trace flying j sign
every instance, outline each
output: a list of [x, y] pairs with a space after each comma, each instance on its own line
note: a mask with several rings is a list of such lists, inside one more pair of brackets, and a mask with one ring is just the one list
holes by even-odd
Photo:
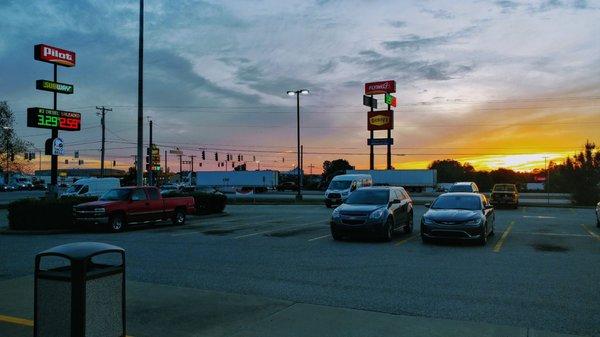
[[388, 93], [395, 93], [396, 91], [396, 82], [393, 80], [389, 80], [387, 81], [376, 82], [366, 83], [365, 86], [365, 95], [383, 94]]
[[74, 90], [74, 86], [70, 84], [61, 83], [45, 80], [37, 80], [36, 83], [36, 89], [38, 90], [42, 90], [60, 93], [65, 94], [73, 94]]
[[393, 115], [393, 110], [384, 110], [380, 111], [368, 111], [368, 131], [379, 130], [386, 130], [393, 129], [394, 124]]
[[71, 67], [75, 66], [76, 60], [76, 56], [75, 52], [70, 51], [55, 47], [43, 44], [38, 44], [34, 46], [34, 59], [40, 61], [64, 66]]

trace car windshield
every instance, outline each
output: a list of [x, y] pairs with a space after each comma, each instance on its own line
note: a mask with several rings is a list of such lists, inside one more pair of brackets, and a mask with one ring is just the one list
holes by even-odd
[[379, 190], [361, 189], [363, 190], [358, 190], [349, 196], [345, 203], [348, 204], [357, 204], [376, 205], [387, 204], [389, 200], [389, 190]]
[[505, 185], [495, 185], [493, 189], [493, 191], [504, 191], [515, 192], [516, 190], [515, 185], [507, 184]]
[[131, 191], [128, 189], [112, 189], [107, 192], [98, 199], [101, 201], [120, 201], [127, 200], [129, 197]]
[[475, 210], [481, 210], [482, 206], [480, 197], [476, 195], [444, 195], [437, 198], [431, 206], [431, 209], [452, 209]]
[[75, 193], [79, 192], [79, 191], [83, 186], [84, 185], [77, 184], [70, 186], [66, 191], [66, 193]]
[[473, 191], [471, 186], [469, 185], [464, 185], [460, 184], [462, 185], [453, 185], [449, 190], [449, 192], [471, 192]]
[[353, 181], [347, 180], [339, 180], [335, 181], [331, 181], [329, 188], [331, 190], [341, 190], [348, 189], [350, 186], [352, 182]]

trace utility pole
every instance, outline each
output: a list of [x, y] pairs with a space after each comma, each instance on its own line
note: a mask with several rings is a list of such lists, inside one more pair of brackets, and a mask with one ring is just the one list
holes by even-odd
[[195, 155], [191, 155], [189, 156], [191, 160], [191, 172], [195, 171], [194, 170], [194, 158], [198, 156]]
[[4, 127], [6, 134], [6, 143], [5, 147], [6, 157], [6, 168], [5, 173], [6, 171], [5, 185], [8, 186], [9, 184], [10, 174], [9, 170], [10, 150], [10, 143], [11, 133], [12, 129], [8, 127]]
[[[374, 147], [372, 143], [371, 143], [370, 148], [370, 153], [369, 162], [370, 170], [374, 170]], [[374, 135], [374, 131], [372, 129], [370, 132], [370, 136], [371, 142], [373, 142]], [[370, 108], [371, 113], [372, 112], [375, 111], [374, 110], [372, 106]], [[370, 95], [372, 101], [373, 98], [373, 95]]]
[[149, 164], [148, 177], [148, 182], [150, 186], [154, 186], [153, 181], [153, 129], [153, 121], [149, 119], [149, 161], [148, 159]]
[[182, 156], [184, 155], [180, 154], [178, 155], [179, 157], [179, 173], [181, 179], [182, 173]]
[[96, 114], [101, 116], [102, 139], [101, 144], [101, 162], [100, 173], [100, 177], [104, 177], [104, 173], [105, 151], [105, 117], [106, 111], [112, 111], [112, 109], [110, 108], [105, 108], [105, 106], [100, 107], [96, 106], [96, 110], [101, 110], [101, 112]]
[[310, 168], [310, 175], [314, 174], [313, 173], [313, 168], [316, 167], [316, 166], [311, 163], [308, 167]]
[[165, 156], [164, 154], [165, 160], [165, 166], [164, 170], [166, 170], [163, 172], [167, 173], [168, 169], [168, 165], [167, 167], [168, 162], [167, 157], [168, 152], [169, 151], [165, 150]]
[[546, 162], [548, 158], [547, 156], [544, 156], [545, 169], [546, 173], [546, 183], [545, 181], [547, 196], [547, 202], [548, 206], [550, 204], [549, 199], [550, 182], [549, 177], [549, 169], [546, 164]]
[[300, 185], [298, 186], [302, 186], [303, 182], [303, 145], [301, 145], [300, 155], [301, 153], [300, 160], [300, 168], [298, 172], [298, 173], [300, 176]]
[[138, 58], [138, 101], [137, 136], [137, 162], [136, 169], [137, 167], [136, 182], [137, 186], [143, 186], [143, 109], [143, 34], [144, 12], [144, 1], [140, 0], [139, 23], [139, 51]]

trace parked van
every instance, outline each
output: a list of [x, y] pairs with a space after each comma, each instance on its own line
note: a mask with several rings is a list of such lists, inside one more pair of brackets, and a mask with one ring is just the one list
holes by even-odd
[[71, 196], [94, 196], [99, 197], [109, 190], [120, 187], [120, 182], [118, 178], [83, 178], [85, 179], [80, 179], [73, 183], [60, 197]]
[[332, 179], [325, 193], [325, 205], [329, 208], [335, 205], [342, 204], [347, 197], [358, 188], [372, 186], [373, 182], [371, 176], [366, 174], [346, 174], [336, 176]]

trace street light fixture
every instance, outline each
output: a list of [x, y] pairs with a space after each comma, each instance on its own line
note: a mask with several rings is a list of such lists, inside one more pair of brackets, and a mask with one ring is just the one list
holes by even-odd
[[298, 188], [296, 198], [296, 200], [302, 200], [302, 173], [300, 153], [300, 98], [300, 94], [306, 95], [310, 93], [308, 89], [301, 89], [299, 90], [291, 91], [287, 91], [287, 95], [292, 96], [296, 96], [297, 100], [297, 167], [296, 165], [297, 171], [297, 182]]

